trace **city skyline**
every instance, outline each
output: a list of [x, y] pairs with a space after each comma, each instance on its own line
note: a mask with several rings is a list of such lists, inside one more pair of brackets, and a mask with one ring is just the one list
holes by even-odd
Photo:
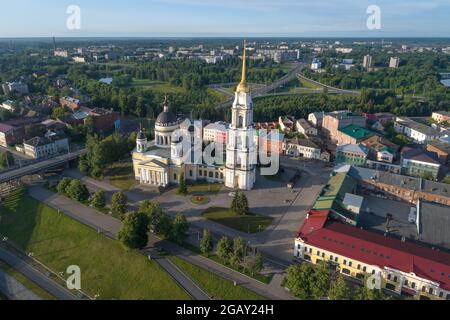
[[[348, 0], [341, 0], [331, 3], [321, 0], [312, 3], [304, 0], [285, 0], [276, 2], [265, 0], [252, 0], [244, 2], [235, 0], [225, 2], [197, 0], [155, 0], [149, 1], [133, 0], [131, 5], [113, 1], [99, 1], [93, 3], [84, 0], [74, 1], [59, 1], [56, 5], [47, 0], [41, 1], [20, 0], [3, 5], [4, 12], [8, 12], [8, 19], [0, 20], [0, 38], [45, 37], [52, 35], [60, 37], [376, 37], [444, 37], [450, 35], [450, 27], [446, 22], [450, 15], [450, 2], [441, 0], [427, 1], [416, 0], [410, 1], [360, 1], [356, 4]], [[77, 5], [81, 10], [81, 30], [69, 30], [66, 25], [68, 17], [67, 8], [71, 5]], [[371, 30], [367, 29], [368, 9], [373, 4], [381, 9], [381, 29]]]

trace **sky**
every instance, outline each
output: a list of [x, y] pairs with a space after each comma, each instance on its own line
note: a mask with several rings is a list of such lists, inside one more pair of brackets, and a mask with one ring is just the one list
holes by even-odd
[[[450, 0], [215, 0], [69, 0], [3, 0], [1, 6], [2, 16], [0, 20], [0, 38], [11, 37], [48, 37], [53, 35], [59, 37], [203, 37], [255, 37], [259, 36], [334, 37], [450, 37]], [[380, 7], [381, 29], [369, 30], [366, 23], [369, 17], [367, 10], [371, 4]], [[70, 17], [66, 10], [71, 4], [80, 7], [80, 29], [67, 29], [67, 21]]]

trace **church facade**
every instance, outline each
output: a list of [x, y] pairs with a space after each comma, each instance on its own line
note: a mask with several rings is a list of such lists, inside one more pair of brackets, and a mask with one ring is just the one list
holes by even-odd
[[188, 181], [206, 181], [212, 183], [224, 183], [226, 187], [233, 189], [250, 190], [254, 187], [256, 179], [256, 148], [254, 136], [253, 109], [252, 97], [246, 79], [246, 51], [244, 47], [242, 74], [242, 79], [236, 90], [234, 102], [232, 108], [232, 121], [229, 127], [227, 143], [224, 147], [223, 163], [208, 164], [197, 157], [202, 156], [204, 143], [203, 138], [203, 121], [192, 122], [188, 119], [183, 121], [171, 112], [166, 98], [163, 112], [159, 115], [155, 123], [155, 140], [149, 142], [141, 129], [137, 136], [136, 147], [133, 153], [133, 164], [135, 179], [144, 185], [160, 187], [166, 187], [172, 184], [178, 184], [183, 176]]

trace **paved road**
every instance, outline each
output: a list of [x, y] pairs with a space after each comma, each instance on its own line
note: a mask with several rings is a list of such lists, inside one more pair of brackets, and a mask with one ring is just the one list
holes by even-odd
[[[97, 211], [65, 197], [53, 193], [40, 185], [33, 185], [29, 190], [30, 195], [40, 201], [43, 202], [76, 220], [116, 240], [117, 235], [121, 228], [122, 223], [118, 220], [108, 215], [101, 214]], [[208, 299], [207, 295], [200, 290], [196, 284], [172, 264], [169, 260], [163, 258], [158, 260], [157, 263], [174, 279], [195, 299], [202, 300]]]
[[22, 259], [18, 257], [12, 253], [4, 249], [0, 248], [0, 259], [9, 265], [17, 271], [21, 273], [42, 288], [57, 298], [61, 300], [77, 300], [79, 299], [65, 288], [60, 285], [37, 270], [32, 266]]
[[181, 285], [190, 294], [193, 299], [198, 300], [211, 300], [207, 293], [206, 293], [198, 286], [180, 269], [168, 259], [156, 259], [155, 262], [157, 263], [172, 276], [173, 279]]
[[13, 170], [5, 172], [0, 174], [0, 183], [8, 182], [9, 181], [20, 178], [24, 176], [36, 173], [42, 170], [53, 168], [63, 164], [68, 161], [75, 159], [82, 155], [86, 154], [86, 149], [81, 149], [83, 150], [78, 150], [73, 152], [69, 154], [65, 154], [51, 159], [42, 161], [26, 166]]
[[24, 300], [28, 301], [33, 300], [40, 300], [42, 299], [33, 292], [27, 288], [13, 277], [8, 274], [4, 271], [0, 269], [0, 292], [10, 300]]

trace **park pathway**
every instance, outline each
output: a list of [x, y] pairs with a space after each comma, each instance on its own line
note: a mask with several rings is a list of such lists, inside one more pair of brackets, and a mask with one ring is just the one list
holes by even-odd
[[[113, 239], [117, 239], [117, 235], [121, 228], [122, 223], [118, 220], [108, 215], [101, 214], [97, 211], [65, 197], [54, 193], [46, 189], [41, 185], [34, 185], [29, 188], [29, 194], [34, 198], [46, 204], [55, 209]], [[193, 299], [200, 300], [209, 300], [208, 295], [201, 290], [198, 286], [179, 269], [167, 259], [162, 257], [155, 260], [157, 264], [163, 268]]]
[[[226, 267], [202, 256], [195, 254], [168, 241], [162, 241], [151, 233], [150, 238], [150, 246], [145, 253], [153, 256], [156, 247], [165, 249], [185, 260], [200, 267], [201, 267], [251, 290], [267, 298], [277, 300], [288, 300], [294, 298], [280, 286], [268, 285]], [[99, 214], [99, 212], [67, 198], [54, 193], [48, 190], [38, 183], [37, 185], [30, 186], [29, 191], [30, 195], [40, 201], [66, 214], [76, 220], [114, 239], [115, 239], [121, 227], [121, 222], [109, 215]], [[184, 278], [183, 282], [179, 284], [193, 297], [201, 299], [205, 298], [203, 293], [198, 294], [198, 286], [184, 274], [178, 270], [169, 267], [165, 262], [161, 265], [159, 260], [165, 260], [165, 258], [155, 259], [175, 280]], [[194, 286], [197, 290], [193, 289]]]

